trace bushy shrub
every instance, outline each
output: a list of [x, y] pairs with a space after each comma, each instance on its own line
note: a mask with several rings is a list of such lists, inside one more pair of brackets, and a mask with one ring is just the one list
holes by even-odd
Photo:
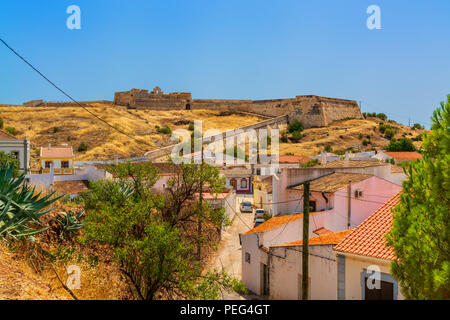
[[395, 152], [398, 151], [416, 151], [416, 149], [413, 144], [411, 140], [407, 138], [402, 138], [398, 140], [397, 141], [394, 137], [386, 148], [387, 151]]
[[294, 131], [296, 132], [293, 132], [291, 139], [292, 141], [296, 143], [297, 142], [301, 140], [302, 136], [302, 134], [298, 131]]
[[160, 126], [156, 125], [155, 127], [158, 133], [167, 134], [171, 134], [172, 132], [172, 130], [167, 125], [162, 128]]
[[9, 127], [9, 126], [4, 129], [9, 133], [13, 135], [17, 135], [18, 132], [17, 132], [16, 128], [12, 127]]
[[77, 152], [82, 152], [87, 151], [88, 147], [87, 143], [83, 142], [81, 142], [77, 149], [79, 151]]
[[291, 133], [303, 131], [303, 123], [301, 122], [296, 120], [288, 125], [288, 131]]
[[384, 132], [385, 137], [389, 139], [393, 139], [392, 138], [395, 134], [394, 130], [390, 129], [392, 128], [387, 128]]

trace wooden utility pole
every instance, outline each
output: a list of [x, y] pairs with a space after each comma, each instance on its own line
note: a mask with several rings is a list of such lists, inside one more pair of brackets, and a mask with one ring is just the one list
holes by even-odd
[[307, 301], [308, 297], [309, 271], [308, 272], [309, 256], [309, 247], [308, 249], [309, 241], [309, 198], [310, 182], [308, 181], [303, 184], [304, 188], [303, 199], [303, 239], [302, 262], [302, 299]]
[[[199, 201], [200, 205], [200, 212], [198, 218], [198, 259], [200, 262], [201, 258], [201, 241], [202, 227], [203, 199], [203, 142], [202, 140], [201, 149], [201, 153], [200, 174], [200, 197]], [[195, 153], [194, 156], [195, 158]]]

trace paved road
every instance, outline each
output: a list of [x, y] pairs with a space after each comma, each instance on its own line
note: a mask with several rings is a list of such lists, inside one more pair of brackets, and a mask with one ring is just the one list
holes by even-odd
[[[241, 248], [239, 241], [239, 234], [244, 233], [253, 227], [254, 213], [240, 213], [239, 208], [240, 201], [252, 201], [252, 195], [238, 195], [236, 201], [238, 210], [233, 221], [232, 225], [228, 227], [222, 234], [222, 239], [217, 252], [211, 263], [211, 269], [224, 270], [229, 274], [241, 280], [242, 263]], [[245, 299], [247, 298], [233, 292], [225, 293], [223, 299], [227, 300], [230, 299]]]

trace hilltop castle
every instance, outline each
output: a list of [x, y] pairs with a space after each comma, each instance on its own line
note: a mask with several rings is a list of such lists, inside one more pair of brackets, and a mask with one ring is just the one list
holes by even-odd
[[151, 92], [143, 89], [133, 89], [129, 91], [120, 92], [116, 92], [114, 98], [114, 103], [116, 104], [138, 109], [171, 110], [210, 109], [216, 110], [247, 112], [272, 117], [276, 117], [284, 115], [288, 115], [290, 122], [296, 120], [302, 121], [305, 127], [319, 127], [326, 126], [333, 121], [351, 118], [362, 119], [362, 115], [359, 107], [356, 101], [310, 95], [298, 96], [288, 99], [252, 100], [205, 99], [192, 99], [191, 93], [187, 92], [183, 92], [163, 93], [159, 87], [155, 87]]

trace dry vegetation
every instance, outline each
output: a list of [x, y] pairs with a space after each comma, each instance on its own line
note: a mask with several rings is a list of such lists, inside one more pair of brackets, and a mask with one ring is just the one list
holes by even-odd
[[[322, 151], [326, 145], [331, 145], [333, 150], [343, 151], [352, 148], [354, 152], [361, 151], [377, 150], [382, 149], [389, 144], [389, 139], [385, 138], [383, 133], [380, 132], [378, 128], [380, 122], [389, 123], [393, 129], [397, 131], [395, 138], [401, 138], [404, 133], [410, 139], [424, 132], [424, 130], [414, 130], [410, 127], [393, 122], [383, 121], [377, 118], [370, 117], [364, 120], [345, 120], [333, 122], [329, 127], [307, 129], [302, 132], [305, 136], [297, 143], [279, 143], [280, 156], [289, 153], [300, 155], [316, 155]], [[421, 140], [413, 143], [417, 147], [421, 147]], [[371, 142], [365, 146], [363, 144], [364, 139]]]
[[[9, 245], [0, 238], [0, 300], [9, 299], [29, 300], [28, 299], [56, 300], [73, 299], [69, 293], [63, 287], [58, 277], [65, 283], [68, 277], [66, 266], [75, 265], [81, 268], [81, 288], [72, 290], [78, 299], [89, 300], [108, 300], [129, 299], [133, 297], [126, 282], [113, 258], [113, 252], [109, 247], [97, 245], [81, 245], [76, 239], [63, 241], [56, 237], [51, 228], [38, 236], [35, 242], [14, 242]], [[77, 211], [81, 210], [81, 206], [72, 202], [68, 203], [59, 200], [52, 206], [56, 209], [42, 218], [43, 226], [50, 225], [57, 212], [72, 210]], [[55, 260], [51, 261], [46, 251], [54, 255]]]
[[[214, 110], [184, 110], [164, 111], [128, 109], [124, 107], [99, 103], [94, 103], [90, 110], [97, 115], [141, 142], [137, 142], [115, 131], [96, 119], [82, 108], [64, 107], [56, 108], [32, 107], [0, 107], [0, 115], [3, 119], [6, 126], [16, 127], [20, 138], [27, 137], [31, 143], [31, 155], [34, 161], [35, 168], [40, 146], [57, 145], [66, 143], [74, 147], [76, 160], [99, 160], [114, 159], [115, 153], [121, 158], [141, 156], [146, 152], [170, 144], [169, 135], [157, 133], [155, 126], [163, 127], [167, 125], [173, 130], [180, 128], [188, 129], [188, 121], [203, 120], [203, 130], [214, 129], [223, 130], [232, 129], [258, 122], [265, 119], [253, 116], [237, 114], [229, 114]], [[81, 142], [86, 142], [89, 146], [87, 152], [77, 152], [77, 148]]]

